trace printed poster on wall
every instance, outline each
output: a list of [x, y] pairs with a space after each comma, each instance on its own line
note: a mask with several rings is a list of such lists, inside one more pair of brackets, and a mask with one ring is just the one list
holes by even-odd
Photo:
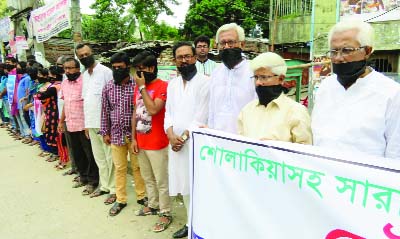
[[340, 12], [341, 20], [349, 17], [354, 18], [360, 19], [364, 21], [372, 22], [385, 21], [400, 20], [400, 0], [341, 0]]
[[191, 200], [189, 226], [191, 239], [219, 239], [223, 238], [238, 239], [263, 239], [267, 238], [280, 239], [294, 238], [299, 239], [367, 239], [389, 239], [400, 238], [400, 161], [374, 157], [366, 155], [342, 152], [312, 146], [273, 141], [259, 141], [209, 129], [196, 129], [191, 136]]
[[71, 27], [70, 22], [70, 9], [69, 11], [70, 1], [68, 0], [55, 0], [49, 4], [35, 10], [31, 12], [31, 17], [29, 21], [33, 29], [33, 32], [36, 37], [37, 42], [43, 42], [49, 39], [60, 32]]

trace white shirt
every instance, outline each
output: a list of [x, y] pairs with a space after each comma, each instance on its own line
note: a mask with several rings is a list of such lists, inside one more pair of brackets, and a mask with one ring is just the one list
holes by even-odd
[[237, 134], [237, 120], [240, 112], [243, 107], [252, 100], [257, 98], [255, 90], [255, 85], [253, 79], [250, 77], [254, 75], [250, 68], [248, 60], [244, 60], [230, 70], [223, 64], [220, 64], [212, 73], [210, 81], [210, 97], [209, 110], [208, 127], [214, 129]]
[[[209, 79], [202, 74], [198, 73], [189, 81], [187, 81], [185, 87], [181, 76], [173, 79], [168, 83], [167, 93], [166, 110], [165, 114], [164, 127], [165, 130], [172, 126], [175, 134], [180, 135], [186, 130], [188, 130], [192, 127], [206, 124], [208, 115], [209, 83]], [[169, 146], [169, 192], [172, 197], [180, 193], [183, 195], [188, 195], [190, 186], [189, 173], [189, 142], [187, 142], [179, 152], [174, 152]]]
[[217, 64], [216, 62], [209, 59], [208, 58], [205, 62], [201, 62], [197, 60], [196, 63], [196, 67], [198, 72], [207, 76], [210, 76], [213, 71], [217, 66]]
[[315, 105], [312, 114], [312, 128], [314, 145], [329, 147], [336, 150], [353, 151], [363, 152], [372, 155], [383, 157], [400, 159], [400, 85], [394, 81], [378, 72], [373, 71], [363, 78], [358, 79], [353, 85], [346, 90], [337, 80], [336, 74], [325, 79], [321, 84], [316, 96]]
[[104, 87], [108, 81], [113, 80], [112, 70], [101, 64], [97, 62], [91, 75], [86, 69], [83, 75], [83, 85], [82, 94], [84, 101], [85, 128], [100, 128], [101, 116], [101, 103], [102, 91]]

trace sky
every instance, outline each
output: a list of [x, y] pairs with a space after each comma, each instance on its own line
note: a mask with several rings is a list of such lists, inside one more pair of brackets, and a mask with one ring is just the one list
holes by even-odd
[[[161, 14], [157, 20], [161, 22], [163, 20], [169, 25], [176, 26], [174, 27], [179, 27], [180, 23], [183, 23], [185, 19], [185, 16], [188, 10], [189, 6], [189, 0], [178, 0], [179, 4], [176, 6], [171, 5], [169, 6], [174, 13], [174, 15], [172, 16], [168, 16], [165, 14]], [[94, 10], [90, 9], [90, 5], [96, 0], [81, 0], [80, 3], [81, 8], [81, 12], [85, 14], [94, 14]]]

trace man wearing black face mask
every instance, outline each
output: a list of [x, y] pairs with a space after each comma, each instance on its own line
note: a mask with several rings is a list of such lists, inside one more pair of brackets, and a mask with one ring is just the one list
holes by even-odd
[[[80, 183], [86, 186], [81, 195], [88, 195], [94, 192], [99, 182], [98, 168], [95, 162], [90, 141], [85, 135], [84, 114], [82, 94], [83, 82], [80, 72], [80, 64], [75, 58], [67, 58], [64, 64], [64, 68], [67, 80], [62, 81], [61, 85], [60, 98], [64, 100], [64, 103], [59, 123], [58, 124], [58, 132], [61, 133], [65, 131], [64, 126], [64, 121], [66, 124], [68, 133], [71, 140], [73, 151], [73, 157], [75, 161], [75, 164], [80, 175]], [[65, 160], [60, 161], [60, 166], [67, 164]]]
[[149, 51], [145, 50], [136, 55], [133, 61], [136, 70], [135, 79], [136, 85], [134, 95], [134, 103], [135, 107], [132, 118], [132, 142], [131, 149], [133, 153], [137, 155], [140, 168], [145, 183], [149, 201], [147, 205], [134, 213], [138, 216], [155, 215], [160, 212], [159, 220], [154, 226], [152, 230], [157, 233], [164, 230], [168, 227], [172, 220], [170, 212], [171, 209], [168, 186], [168, 139], [163, 128], [165, 113], [165, 104], [167, 97], [167, 82], [157, 78], [157, 59], [155, 55]]
[[[102, 195], [98, 192], [110, 192], [104, 203], [108, 205], [114, 203], [116, 199], [115, 192], [115, 186], [114, 167], [112, 159], [111, 146], [104, 143], [102, 135], [99, 134], [101, 123], [101, 109], [102, 91], [107, 83], [113, 82], [113, 73], [111, 69], [94, 60], [93, 51], [90, 45], [86, 43], [77, 45], [75, 53], [80, 61], [85, 67], [86, 69], [83, 73], [83, 85], [82, 94], [84, 101], [84, 107], [85, 129], [86, 135], [90, 140], [92, 147], [94, 156], [99, 169], [100, 184], [100, 188], [93, 193], [90, 197], [96, 197]], [[73, 169], [72, 171], [68, 171], [68, 173], [73, 173]]]
[[261, 140], [273, 140], [307, 144], [312, 144], [312, 139], [310, 123], [310, 117], [306, 108], [285, 95], [285, 89], [282, 85], [286, 74], [287, 67], [283, 58], [275, 53], [269, 52], [261, 54], [252, 60], [250, 65], [254, 72], [254, 77], [253, 77], [258, 99], [249, 103], [241, 110], [238, 120], [238, 133], [241, 135]]
[[326, 55], [331, 58], [333, 75], [324, 79], [320, 86], [315, 99], [315, 103], [312, 115], [312, 126], [314, 145], [329, 147], [336, 150], [361, 153], [382, 157], [400, 159], [400, 84], [368, 67], [366, 62], [373, 52], [373, 42], [374, 32], [371, 24], [352, 19], [352, 21], [343, 21], [336, 24], [328, 34], [328, 44], [330, 48]]
[[[171, 147], [169, 149], [169, 192], [171, 196], [183, 195], [185, 206], [189, 216], [189, 157], [189, 146], [187, 142], [189, 135], [189, 127], [204, 125], [207, 123], [208, 114], [209, 92], [209, 78], [204, 76], [202, 72], [197, 72], [196, 67], [195, 49], [189, 42], [178, 42], [173, 48], [173, 55], [177, 68], [181, 75], [170, 81], [167, 89], [168, 95], [166, 106], [166, 110], [164, 128], [167, 133]], [[181, 238], [187, 236], [188, 232], [188, 228], [185, 224], [182, 228], [173, 234], [173, 238]]]
[[110, 60], [112, 65], [114, 81], [107, 83], [102, 92], [102, 109], [100, 135], [103, 137], [104, 144], [111, 145], [112, 159], [115, 166], [115, 172], [113, 181], [115, 184], [116, 201], [109, 211], [110, 216], [117, 216], [123, 208], [127, 205], [127, 199], [126, 184], [127, 176], [128, 154], [131, 162], [135, 186], [136, 197], [138, 203], [143, 205], [147, 202], [144, 183], [137, 160], [130, 149], [131, 143], [133, 139], [131, 132], [131, 119], [133, 112], [133, 98], [135, 85], [133, 79], [130, 75], [130, 60], [128, 55], [122, 51], [113, 55]]
[[216, 39], [220, 53], [221, 58], [223, 63], [215, 69], [211, 75], [210, 88], [210, 99], [209, 108], [208, 127], [219, 130], [232, 133], [237, 133], [237, 118], [240, 111], [244, 106], [256, 97], [254, 89], [254, 84], [251, 78], [253, 74], [249, 66], [249, 62], [242, 57], [242, 49], [244, 46], [244, 29], [234, 23], [221, 26], [218, 30], [216, 35]]

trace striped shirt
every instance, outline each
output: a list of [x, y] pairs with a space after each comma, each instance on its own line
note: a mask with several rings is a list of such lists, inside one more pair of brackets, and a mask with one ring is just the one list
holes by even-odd
[[131, 141], [131, 122], [133, 111], [134, 106], [133, 101], [134, 84], [132, 78], [127, 84], [119, 85], [115, 84], [114, 81], [109, 81], [104, 87], [102, 92], [101, 115], [101, 119], [100, 134], [103, 136], [110, 135], [111, 139], [111, 144], [120, 146], [125, 144], [125, 136]]
[[61, 84], [60, 98], [64, 100], [64, 108], [65, 120], [69, 132], [77, 132], [82, 131], [85, 129], [83, 104], [82, 91], [83, 78], [81, 74], [77, 80], [73, 81], [67, 80], [63, 80]]
[[216, 62], [209, 59], [208, 59], [204, 62], [196, 61], [196, 65], [197, 71], [207, 76], [210, 76], [214, 69], [216, 68], [217, 64]]

